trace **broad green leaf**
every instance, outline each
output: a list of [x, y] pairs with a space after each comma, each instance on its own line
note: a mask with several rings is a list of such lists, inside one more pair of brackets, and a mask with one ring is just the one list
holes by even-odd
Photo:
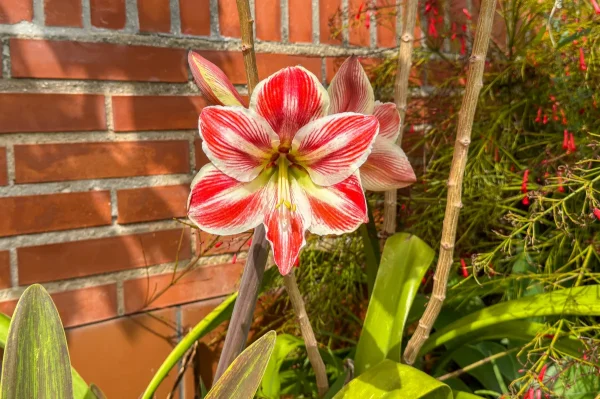
[[[71, 368], [73, 387], [74, 399], [102, 399], [96, 396], [91, 389], [83, 379], [77, 372], [74, 368]], [[9, 328], [11, 319], [7, 315], [0, 313], [0, 348], [5, 348]]]
[[300, 339], [294, 336], [287, 334], [282, 334], [277, 336], [275, 346], [273, 352], [266, 369], [261, 385], [261, 395], [268, 398], [278, 398], [280, 394], [281, 382], [279, 376], [282, 363], [289, 354], [298, 348], [304, 345], [304, 342]]
[[362, 398], [385, 399], [399, 398], [422, 399], [452, 399], [453, 397], [450, 387], [421, 371], [415, 368], [386, 359], [371, 368], [353, 380], [340, 391], [333, 399], [353, 399]]
[[233, 362], [204, 398], [207, 399], [252, 399], [255, 395], [267, 366], [275, 345], [276, 339], [276, 332], [270, 331], [242, 352]]
[[359, 231], [363, 240], [363, 244], [366, 261], [365, 269], [367, 280], [368, 293], [371, 295], [373, 291], [379, 266], [381, 259], [380, 246], [380, 242], [371, 208], [367, 203], [368, 218], [368, 222], [360, 226]]
[[490, 306], [468, 315], [441, 329], [431, 336], [425, 343], [420, 353], [425, 354], [440, 345], [444, 345], [465, 334], [478, 335], [484, 328], [497, 328], [496, 324], [511, 321], [532, 317], [562, 315], [596, 316], [600, 315], [600, 284], [581, 287], [571, 288], [554, 291], [529, 297], [524, 297]]
[[590, 366], [584, 365], [572, 365], [565, 370], [561, 371], [553, 364], [546, 374], [547, 381], [557, 377], [556, 383], [551, 387], [558, 398], [579, 399], [596, 399], [600, 394], [600, 380], [597, 370]]
[[462, 391], [453, 391], [454, 397], [454, 399], [483, 399], [483, 398], [474, 394]]
[[389, 238], [385, 245], [373, 292], [357, 348], [355, 360], [355, 371], [357, 376], [385, 359], [400, 360], [402, 337], [407, 318], [414, 299], [422, 280], [434, 257], [434, 251], [424, 242], [416, 236], [405, 233], [398, 233]]
[[67, 345], [66, 338], [58, 312], [50, 296], [41, 285], [35, 284], [26, 289], [17, 304], [14, 315], [9, 328], [2, 367], [2, 377], [1, 398], [35, 398], [42, 399], [73, 398], [73, 391], [70, 362]]

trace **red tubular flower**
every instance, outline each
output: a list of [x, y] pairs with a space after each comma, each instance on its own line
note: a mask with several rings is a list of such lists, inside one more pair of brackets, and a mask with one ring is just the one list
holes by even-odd
[[232, 262], [233, 264], [237, 262], [237, 254], [234, 254], [232, 258]]
[[460, 51], [461, 55], [465, 55], [466, 53], [466, 42], [465, 38], [461, 36], [459, 39], [461, 43], [461, 47]]
[[236, 106], [209, 106], [204, 108], [200, 116], [199, 127], [203, 150], [211, 162], [202, 168], [193, 181], [188, 202], [188, 217], [205, 232], [218, 235], [235, 235], [264, 224], [277, 266], [282, 275], [288, 274], [294, 265], [305, 242], [306, 230], [318, 235], [341, 234], [353, 231], [368, 220], [366, 202], [358, 169], [366, 160], [379, 130], [379, 123], [376, 116], [347, 113], [325, 116], [330, 101], [327, 92], [312, 73], [301, 67], [290, 67], [281, 70], [258, 84], [251, 96], [249, 109]]
[[525, 195], [522, 200], [522, 204], [526, 206], [528, 206], [530, 203], [530, 201], [527, 195]]
[[460, 260], [461, 266], [462, 277], [467, 278], [469, 275], [466, 264], [465, 260], [461, 258]]
[[596, 14], [600, 14], [600, 6], [596, 0], [591, 0], [592, 7], [593, 7]]
[[580, 47], [579, 50], [579, 66], [580, 70], [585, 71], [587, 70], [587, 66], [585, 62], [584, 53], [584, 51], [582, 47]]
[[568, 150], [569, 148], [569, 134], [567, 129], [565, 129], [563, 133], [563, 140], [562, 147], [564, 150]]
[[548, 367], [548, 363], [547, 363], [545, 364], [544, 364], [538, 376], [538, 381], [543, 382], [544, 377], [547, 369]]
[[400, 132], [400, 116], [394, 103], [381, 103], [374, 100], [373, 90], [368, 78], [357, 57], [348, 58], [342, 65], [332, 80], [328, 90], [331, 103], [328, 114], [336, 114], [344, 112], [353, 112], [375, 116], [379, 122], [380, 130], [366, 161], [360, 168], [360, 178], [365, 189], [372, 191], [385, 191], [395, 188], [403, 188], [416, 182], [416, 177], [407, 157], [399, 146], [395, 142]]
[[562, 176], [560, 172], [558, 172], [557, 176], [558, 184], [559, 184], [558, 188], [558, 192], [563, 193], [564, 193], [565, 190], [563, 186], [562, 185]]
[[218, 248], [222, 246], [223, 244], [223, 242], [218, 242], [213, 246], [216, 248]]
[[540, 123], [541, 122], [542, 114], [542, 109], [543, 108], [539, 107], [537, 113], [537, 115], [535, 121], [536, 123]]
[[433, 37], [436, 38], [438, 37], [438, 33], [437, 29], [435, 25], [435, 18], [431, 17], [428, 20], [428, 34]]
[[365, 5], [364, 1], [363, 3], [361, 3], [357, 12], [355, 16], [355, 19], [358, 20], [360, 19], [360, 16], [363, 9]]
[[547, 124], [548, 120], [548, 116], [546, 115], [544, 115], [543, 118], [543, 123], [544, 125]]
[[534, 399], [534, 389], [532, 388], [530, 388], [527, 392], [524, 399]]
[[472, 20], [472, 16], [469, 11], [465, 8], [463, 8], [462, 11], [464, 15], [465, 15], [468, 20]]
[[541, 399], [542, 391], [542, 390], [538, 388], [536, 391], [536, 399]]
[[575, 143], [574, 134], [572, 133], [569, 134], [569, 138], [568, 151], [571, 152], [575, 152], [577, 148]]
[[593, 209], [593, 214], [596, 218], [596, 219], [600, 220], [600, 209], [596, 208]]
[[524, 171], [523, 180], [522, 178], [521, 192], [523, 193], [527, 193], [528, 191], [527, 185], [528, 183], [529, 173], [529, 169], [527, 169]]
[[369, 29], [370, 27], [370, 11], [367, 11], [365, 14], [365, 25], [366, 29]]

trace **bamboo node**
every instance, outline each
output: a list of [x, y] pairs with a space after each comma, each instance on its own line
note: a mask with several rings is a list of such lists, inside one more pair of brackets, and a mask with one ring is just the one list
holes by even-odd
[[245, 43], [242, 43], [241, 46], [241, 50], [244, 52], [251, 50], [253, 46], [249, 44]]
[[459, 143], [465, 147], [466, 147], [470, 145], [471, 141], [469, 138], [465, 138], [457, 141], [459, 142]]
[[454, 244], [444, 243], [441, 244], [441, 245], [443, 249], [448, 250], [452, 249], [454, 248]]
[[410, 33], [406, 33], [401, 36], [401, 40], [404, 42], [409, 42], [413, 40], [413, 35], [409, 34]]

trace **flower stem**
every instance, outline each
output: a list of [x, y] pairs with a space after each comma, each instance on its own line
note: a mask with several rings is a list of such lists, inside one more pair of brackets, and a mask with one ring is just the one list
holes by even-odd
[[[418, 0], [407, 0], [404, 7], [404, 12], [400, 13], [401, 4], [398, 7], [398, 15], [405, 15], [398, 56], [398, 63], [395, 84], [395, 99], [396, 107], [400, 115], [400, 134], [397, 139], [397, 144], [401, 146], [407, 106], [408, 84], [411, 67], [414, 34], [419, 2]], [[391, 235], [395, 233], [396, 227], [397, 203], [397, 190], [385, 191], [383, 232], [387, 235]]]
[[283, 276], [284, 283], [294, 310], [298, 319], [301, 331], [305, 344], [309, 360], [312, 366], [316, 376], [317, 388], [319, 397], [324, 397], [329, 388], [325, 365], [321, 357], [317, 346], [317, 342], [305, 308], [304, 301], [300, 292], [294, 274], [293, 270], [287, 275]]
[[[239, 294], [234, 308], [215, 376], [215, 382], [220, 377], [233, 361], [242, 351], [247, 341], [248, 334], [265, 268], [269, 249], [264, 227], [260, 225], [255, 229], [250, 249], [240, 284]], [[258, 73], [254, 48], [253, 29], [254, 22], [251, 16], [249, 0], [237, 0], [237, 6], [241, 31], [241, 48], [243, 55], [248, 84], [248, 95], [250, 96], [253, 90], [258, 83]]]
[[431, 298], [414, 334], [409, 341], [404, 353], [404, 359], [407, 364], [413, 364], [421, 348], [428, 337], [434, 323], [440, 312], [445, 298], [448, 278], [453, 261], [453, 256], [458, 222], [461, 206], [462, 184], [467, 160], [468, 150], [471, 139], [471, 132], [479, 95], [482, 85], [486, 54], [488, 49], [494, 17], [496, 10], [496, 0], [482, 0], [477, 25], [472, 54], [469, 59], [469, 64], [466, 87], [460, 111], [455, 144], [448, 183], [447, 203], [443, 223], [440, 251], [436, 271], [434, 277], [434, 284]]

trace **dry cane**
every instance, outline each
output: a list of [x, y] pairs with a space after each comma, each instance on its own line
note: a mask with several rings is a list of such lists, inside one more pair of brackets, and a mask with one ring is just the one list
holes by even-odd
[[447, 282], [452, 263], [459, 215], [462, 204], [461, 199], [463, 179], [471, 136], [471, 132], [479, 94], [482, 86], [485, 63], [496, 6], [496, 0], [482, 0], [473, 48], [469, 63], [466, 86], [459, 116], [456, 139], [448, 183], [447, 203], [444, 217], [439, 257], [435, 274], [432, 294], [429, 302], [415, 332], [411, 338], [404, 352], [404, 359], [407, 364], [413, 364], [422, 346], [429, 336], [432, 327], [441, 310], [446, 293]]
[[[395, 84], [395, 99], [396, 107], [400, 115], [400, 134], [397, 139], [397, 144], [401, 145], [407, 107], [408, 85], [411, 63], [415, 27], [418, 8], [418, 0], [408, 0], [405, 7], [403, 26], [398, 56], [398, 61]], [[397, 201], [397, 190], [385, 191], [383, 230], [385, 234], [390, 235], [394, 234], [396, 229]]]

